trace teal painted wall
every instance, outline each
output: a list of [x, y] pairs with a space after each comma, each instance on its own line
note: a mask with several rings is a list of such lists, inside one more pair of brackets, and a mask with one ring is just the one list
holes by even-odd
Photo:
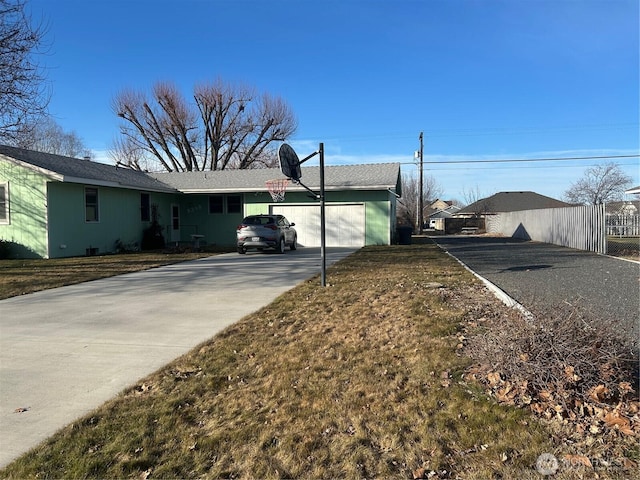
[[[132, 248], [136, 244], [140, 246], [144, 229], [150, 225], [151, 221], [142, 221], [140, 205], [141, 191], [107, 187], [92, 187], [98, 189], [98, 200], [99, 220], [95, 222], [87, 222], [85, 218], [85, 184], [51, 182], [48, 187], [49, 207], [49, 234], [50, 258], [87, 255], [88, 249], [98, 249], [96, 253], [102, 254], [115, 252], [117, 240]], [[161, 223], [164, 218], [170, 218], [170, 203], [175, 200], [175, 195], [149, 192], [144, 192], [150, 194], [150, 205], [157, 205]]]
[[45, 259], [48, 255], [47, 248], [47, 197], [46, 190], [47, 178], [43, 175], [0, 159], [0, 183], [7, 183], [9, 192], [9, 224], [0, 224], [0, 239], [13, 243], [10, 256], [18, 258], [40, 257]]
[[[242, 211], [238, 213], [227, 213], [227, 195], [222, 195], [223, 201], [224, 213], [209, 213], [209, 194], [187, 194], [180, 197], [181, 216], [182, 220], [181, 235], [183, 242], [190, 242], [192, 234], [204, 235], [203, 241], [209, 245], [231, 246], [236, 244], [236, 228], [245, 215]], [[241, 195], [243, 202], [246, 195]]]
[[[140, 191], [99, 186], [99, 222], [85, 222], [85, 185], [52, 181], [43, 175], [0, 159], [0, 183], [8, 183], [10, 195], [10, 225], [0, 224], [0, 238], [20, 245], [24, 248], [19, 256], [52, 257], [85, 256], [88, 249], [96, 249], [99, 254], [114, 252], [117, 239], [127, 246], [140, 245], [144, 229], [152, 223], [140, 219]], [[183, 244], [192, 242], [192, 234], [204, 235], [204, 243], [225, 246], [235, 245], [235, 229], [245, 215], [268, 213], [272, 200], [267, 192], [248, 193], [242, 194], [242, 210], [238, 213], [228, 213], [225, 205], [224, 213], [209, 213], [209, 194], [174, 194], [146, 192], [150, 194], [150, 203], [156, 207], [167, 245], [177, 241]], [[395, 197], [387, 191], [357, 191], [339, 192], [327, 191], [326, 203], [365, 203], [365, 213], [366, 245], [389, 244], [395, 236]], [[305, 204], [318, 202], [307, 192], [288, 191], [285, 203]], [[180, 224], [176, 239], [172, 238], [172, 205], [179, 205]]]
[[[273, 202], [267, 192], [242, 194], [243, 208], [241, 213], [209, 213], [209, 194], [191, 194], [180, 196], [181, 232], [181, 242], [191, 242], [191, 234], [205, 235], [203, 241], [210, 245], [232, 246], [236, 243], [236, 228], [244, 216], [265, 213], [269, 213], [269, 207]], [[366, 245], [389, 244], [393, 238], [393, 233], [395, 229], [395, 197], [391, 198], [391, 194], [385, 191], [352, 191], [348, 192], [326, 192], [325, 198], [327, 203], [365, 203], [366, 217], [365, 223], [366, 233]], [[299, 204], [318, 202], [306, 192], [287, 192], [285, 202]]]

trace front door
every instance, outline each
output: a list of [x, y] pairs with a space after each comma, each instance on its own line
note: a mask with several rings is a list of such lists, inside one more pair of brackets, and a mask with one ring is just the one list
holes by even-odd
[[180, 241], [180, 214], [179, 205], [175, 204], [171, 204], [171, 232], [170, 239], [171, 243]]

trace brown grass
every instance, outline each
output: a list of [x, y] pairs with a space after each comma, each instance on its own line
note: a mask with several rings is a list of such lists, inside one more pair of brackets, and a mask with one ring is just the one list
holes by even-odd
[[557, 452], [549, 432], [525, 410], [502, 406], [487, 398], [476, 383], [467, 383], [462, 374], [471, 361], [460, 354], [460, 326], [477, 318], [512, 314], [496, 301], [465, 270], [431, 244], [366, 248], [328, 269], [329, 286], [319, 287], [317, 278], [305, 282], [137, 384], [92, 413], [61, 430], [58, 434], [0, 472], [2, 478], [445, 478], [540, 478], [535, 469], [535, 461], [542, 452]]

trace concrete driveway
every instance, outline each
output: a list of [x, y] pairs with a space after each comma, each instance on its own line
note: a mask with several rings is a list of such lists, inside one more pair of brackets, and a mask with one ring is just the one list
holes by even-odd
[[[77, 418], [97, 407], [143, 377], [155, 371], [248, 314], [257, 310], [302, 281], [320, 273], [320, 248], [303, 248], [283, 255], [263, 253], [227, 254], [36, 293], [0, 301], [0, 466], [4, 466]], [[351, 254], [355, 249], [327, 248], [327, 266]]]

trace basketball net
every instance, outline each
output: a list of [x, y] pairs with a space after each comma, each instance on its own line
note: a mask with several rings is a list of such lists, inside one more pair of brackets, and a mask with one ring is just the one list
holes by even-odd
[[284, 201], [286, 189], [289, 183], [289, 179], [285, 178], [283, 179], [279, 179], [267, 180], [266, 183], [267, 188], [274, 202], [280, 202]]

